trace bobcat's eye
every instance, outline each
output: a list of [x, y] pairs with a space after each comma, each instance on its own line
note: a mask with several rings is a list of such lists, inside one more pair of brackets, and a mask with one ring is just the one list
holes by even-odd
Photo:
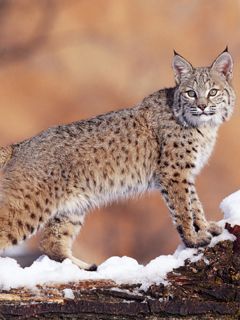
[[194, 98], [197, 96], [195, 91], [193, 90], [188, 90], [186, 93], [189, 97]]
[[217, 94], [218, 90], [216, 89], [212, 89], [210, 90], [208, 95], [211, 96], [215, 96]]

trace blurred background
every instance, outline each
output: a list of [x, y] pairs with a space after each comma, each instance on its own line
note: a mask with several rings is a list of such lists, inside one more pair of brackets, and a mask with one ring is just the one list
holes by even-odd
[[[25, 139], [52, 125], [70, 122], [94, 116], [101, 113], [134, 105], [147, 95], [158, 89], [174, 85], [171, 63], [174, 49], [197, 66], [209, 65], [227, 45], [235, 60], [234, 86], [238, 95], [240, 87], [240, 0], [222, 0], [147, 0], [0, 0], [0, 145], [5, 145]], [[113, 255], [128, 255], [144, 263], [161, 254], [171, 253], [180, 241], [161, 196], [156, 192], [137, 199], [121, 202], [93, 212], [88, 217], [85, 225], [74, 246], [75, 255], [88, 261], [99, 263]], [[221, 128], [217, 145], [209, 165], [204, 169], [197, 182], [198, 190], [208, 218], [214, 220], [222, 219], [218, 204], [224, 197], [240, 188], [240, 111], [237, 103], [233, 118]], [[29, 252], [38, 255], [36, 251], [39, 236], [35, 236], [27, 245]]]

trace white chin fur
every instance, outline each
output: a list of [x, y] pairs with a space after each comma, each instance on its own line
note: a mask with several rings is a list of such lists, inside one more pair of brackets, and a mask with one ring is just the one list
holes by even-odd
[[195, 116], [189, 115], [187, 118], [189, 123], [194, 126], [200, 126], [206, 124], [208, 124], [212, 126], [220, 125], [222, 123], [222, 119], [215, 114], [216, 115], [209, 115], [201, 114], [197, 116]]
[[199, 117], [201, 121], [208, 121], [213, 117], [211, 115], [201, 114], [197, 117]]

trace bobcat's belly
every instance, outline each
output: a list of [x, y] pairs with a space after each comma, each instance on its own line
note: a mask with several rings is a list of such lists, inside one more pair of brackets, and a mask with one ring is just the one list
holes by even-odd
[[59, 213], [64, 212], [69, 212], [69, 214], [81, 214], [88, 210], [92, 208], [100, 207], [121, 199], [125, 199], [145, 192], [149, 189], [149, 184], [133, 184], [131, 185], [113, 188], [107, 192], [99, 192], [90, 189], [87, 195], [80, 192], [70, 196], [67, 200], [66, 197], [58, 206], [57, 210]]

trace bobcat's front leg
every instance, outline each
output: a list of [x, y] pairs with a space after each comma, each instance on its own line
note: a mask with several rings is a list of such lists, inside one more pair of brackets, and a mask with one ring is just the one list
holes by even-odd
[[[207, 229], [207, 223], [206, 228], [202, 228], [197, 231], [194, 227], [197, 215], [193, 215], [191, 198], [194, 194], [191, 194], [192, 188], [192, 183], [186, 178], [190, 175], [180, 171], [173, 173], [171, 178], [162, 177], [160, 184], [161, 185], [160, 190], [166, 201], [173, 218], [174, 222], [181, 237], [186, 246], [191, 247], [196, 247], [205, 246], [209, 244], [211, 240], [211, 235]], [[202, 208], [200, 208], [198, 214], [203, 216], [200, 220], [203, 222], [205, 218], [204, 218]]]
[[193, 214], [194, 226], [196, 230], [206, 230], [212, 234], [214, 236], [218, 235], [222, 232], [222, 228], [212, 221], [208, 222], [205, 217], [202, 205], [197, 194], [195, 187], [193, 183], [191, 183], [190, 186], [190, 193], [192, 210]]

